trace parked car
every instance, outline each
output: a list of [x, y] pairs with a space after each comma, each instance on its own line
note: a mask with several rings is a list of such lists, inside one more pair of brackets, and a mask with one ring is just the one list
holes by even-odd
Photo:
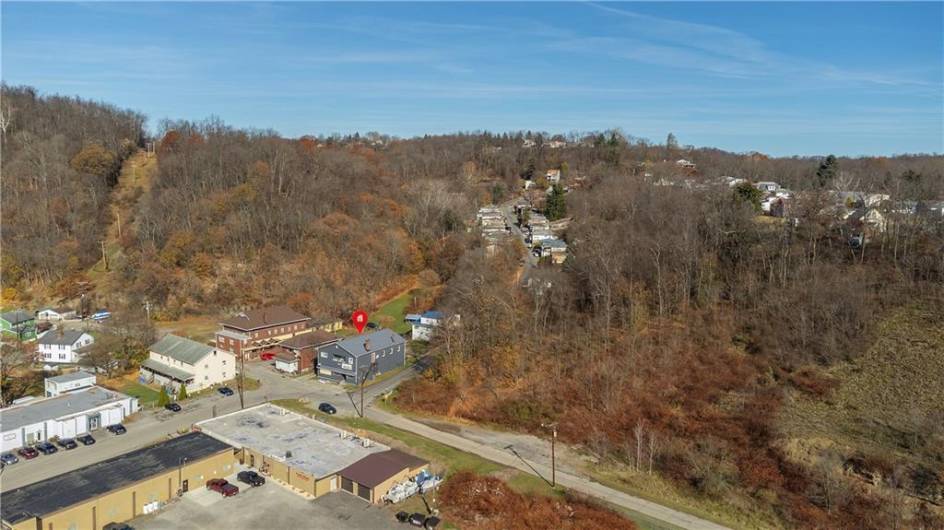
[[219, 478], [211, 479], [206, 483], [207, 489], [221, 493], [225, 497], [236, 495], [239, 491], [238, 487], [228, 482], [227, 480]]
[[111, 318], [111, 313], [106, 310], [100, 310], [89, 317], [93, 320], [99, 322]]
[[337, 410], [334, 406], [330, 404], [325, 402], [320, 404], [318, 408], [323, 413], [331, 415], [336, 414]]
[[255, 487], [261, 486], [265, 484], [265, 478], [260, 475], [254, 471], [248, 470], [246, 471], [242, 471], [237, 474], [237, 480]]
[[218, 390], [219, 393], [225, 396], [231, 396], [235, 393], [234, 392], [231, 388], [224, 386], [225, 387], [220, 387]]
[[0, 461], [5, 465], [10, 465], [18, 463], [19, 459], [12, 453], [5, 453], [0, 456]]
[[182, 410], [180, 405], [176, 403], [169, 403], [164, 406], [165, 409], [175, 412], [179, 412]]
[[36, 450], [37, 450], [45, 455], [50, 455], [56, 453], [58, 450], [56, 446], [46, 441], [41, 441], [43, 442], [38, 442], [35, 446]]
[[29, 447], [23, 447], [16, 452], [25, 459], [28, 460], [35, 458], [40, 454], [35, 448]]
[[89, 434], [86, 434], [81, 436], [77, 437], [77, 440], [86, 446], [95, 444], [96, 440]]
[[78, 445], [74, 439], [68, 438], [63, 439], [58, 439], [57, 444], [65, 449], [69, 450], [74, 449], [78, 447]]
[[426, 521], [426, 515], [417, 512], [410, 515], [408, 521], [412, 526], [423, 527]]
[[431, 516], [426, 519], [424, 528], [428, 530], [433, 530], [441, 523], [441, 519], [435, 516]]
[[116, 523], [112, 522], [114, 523], [109, 523], [104, 526], [102, 530], [135, 530], [131, 526], [125, 523]]
[[125, 427], [121, 424], [116, 424], [107, 427], [108, 431], [116, 435], [121, 435], [127, 432]]
[[378, 324], [373, 322], [369, 322], [365, 325], [370, 329], [376, 329], [378, 328]]
[[409, 512], [401, 511], [396, 514], [396, 518], [398, 522], [403, 523], [407, 522], [410, 516]]

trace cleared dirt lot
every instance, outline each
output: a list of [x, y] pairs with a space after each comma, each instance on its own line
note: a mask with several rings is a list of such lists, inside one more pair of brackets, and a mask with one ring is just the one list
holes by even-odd
[[283, 528], [288, 529], [327, 529], [346, 528], [372, 530], [385, 530], [399, 527], [391, 511], [367, 503], [344, 492], [335, 492], [315, 500], [307, 500], [277, 484], [270, 483], [258, 488], [250, 488], [244, 484], [235, 482], [235, 477], [229, 477], [229, 481], [239, 485], [240, 493], [234, 497], [224, 498], [218, 493], [201, 488], [186, 494], [179, 500], [163, 509], [159, 513], [142, 516], [128, 523], [137, 530], [203, 530], [212, 528], [237, 529]]

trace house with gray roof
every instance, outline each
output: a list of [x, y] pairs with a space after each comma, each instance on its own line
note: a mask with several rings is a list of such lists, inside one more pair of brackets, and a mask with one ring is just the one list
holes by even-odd
[[235, 355], [231, 352], [220, 350], [212, 346], [183, 337], [168, 334], [149, 347], [149, 358], [141, 364], [140, 381], [147, 383], [156, 383], [175, 392], [182, 386], [186, 386], [188, 393], [224, 383], [236, 376]]
[[334, 343], [318, 347], [317, 370], [319, 378], [358, 385], [365, 376], [370, 379], [405, 365], [406, 345], [404, 338], [389, 329], [384, 328], [370, 333], [356, 335]]
[[77, 363], [81, 357], [91, 346], [94, 342], [94, 337], [89, 333], [79, 330], [53, 329], [41, 334], [37, 342], [37, 351], [41, 362], [49, 364]]
[[34, 315], [26, 311], [20, 310], [8, 311], [0, 314], [0, 331], [4, 337], [11, 337], [23, 341], [30, 341], [36, 339], [36, 324]]

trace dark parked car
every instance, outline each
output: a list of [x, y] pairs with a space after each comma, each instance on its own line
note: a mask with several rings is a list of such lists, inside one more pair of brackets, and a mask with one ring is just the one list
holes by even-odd
[[42, 441], [37, 443], [35, 447], [38, 451], [46, 455], [50, 455], [56, 453], [58, 450], [56, 446], [46, 441]]
[[410, 516], [409, 512], [401, 511], [396, 514], [396, 518], [398, 522], [403, 523], [407, 522]]
[[171, 411], [176, 412], [177, 412], [181, 411], [181, 407], [179, 404], [175, 403], [168, 403], [164, 408]]
[[40, 454], [35, 448], [29, 447], [25, 447], [18, 450], [17, 453], [22, 457], [27, 460], [35, 458]]
[[225, 387], [220, 387], [218, 390], [219, 393], [225, 396], [230, 396], [234, 395], [234, 391], [231, 388], [223, 386]]
[[10, 465], [18, 463], [19, 459], [12, 453], [5, 453], [0, 456], [0, 461], [5, 465]]
[[237, 474], [237, 480], [255, 487], [261, 486], [265, 484], [265, 478], [260, 475], [254, 471], [242, 471]]
[[411, 525], [419, 527], [423, 527], [426, 521], [426, 515], [417, 512], [410, 515], [408, 521]]
[[131, 526], [125, 523], [107, 523], [103, 528], [103, 530], [135, 530]]
[[328, 403], [321, 403], [318, 408], [322, 412], [331, 415], [336, 414], [337, 410], [334, 406]]
[[428, 530], [433, 530], [439, 525], [441, 521], [437, 516], [431, 516], [426, 519], [425, 524], [425, 528]]
[[68, 450], [75, 449], [78, 445], [74, 439], [67, 438], [65, 439], [59, 439], [57, 442], [59, 446], [64, 448]]
[[366, 326], [370, 329], [376, 329], [378, 328], [378, 324], [373, 322], [368, 322]]
[[116, 435], [121, 435], [127, 432], [125, 427], [121, 424], [116, 424], [107, 427], [108, 431]]
[[77, 436], [77, 440], [86, 446], [95, 444], [96, 440], [89, 434], [86, 434], [78, 437]]
[[221, 493], [225, 497], [236, 495], [239, 491], [238, 487], [221, 478], [218, 478], [207, 481], [207, 489]]

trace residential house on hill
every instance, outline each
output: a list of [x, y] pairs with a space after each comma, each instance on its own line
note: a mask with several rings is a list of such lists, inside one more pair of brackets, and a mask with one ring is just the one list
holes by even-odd
[[177, 391], [182, 385], [186, 386], [188, 392], [198, 391], [234, 378], [236, 374], [236, 356], [231, 352], [218, 350], [209, 345], [174, 335], [168, 334], [149, 347], [149, 358], [142, 363], [140, 378], [146, 382], [154, 382]]
[[303, 332], [308, 329], [310, 318], [299, 313], [287, 306], [283, 305], [256, 309], [240, 313], [233, 317], [219, 323], [221, 328], [216, 334], [216, 349], [222, 351], [229, 352], [237, 356], [245, 355], [246, 360], [258, 359], [261, 352], [274, 347], [283, 340]]
[[21, 310], [16, 310], [8, 312], [0, 313], [0, 331], [4, 337], [11, 337], [23, 341], [31, 341], [36, 339], [36, 322], [34, 317], [31, 313]]
[[431, 310], [420, 315], [418, 320], [413, 322], [411, 336], [413, 340], [418, 340], [429, 341], [435, 328], [441, 325], [444, 320], [444, 314], [440, 311]]
[[754, 187], [759, 190], [766, 193], [776, 193], [780, 189], [780, 185], [778, 183], [771, 181], [761, 181], [754, 184]]
[[404, 365], [406, 357], [406, 344], [403, 338], [391, 330], [384, 328], [368, 334], [358, 335], [317, 348], [318, 353], [317, 370], [320, 378], [358, 385], [365, 374], [369, 372], [368, 380]]
[[78, 330], [53, 329], [42, 334], [36, 343], [40, 361], [46, 363], [76, 363], [94, 342], [94, 337], [88, 333]]
[[319, 329], [298, 334], [293, 337], [283, 340], [279, 345], [280, 350], [275, 354], [275, 368], [280, 371], [295, 374], [314, 370], [317, 348], [340, 340], [337, 336]]
[[36, 315], [36, 318], [41, 321], [60, 321], [75, 318], [76, 314], [75, 310], [68, 307], [49, 307], [39, 310]]
[[549, 184], [553, 185], [559, 183], [561, 179], [561, 173], [562, 173], [560, 169], [550, 169], [546, 171], [546, 178]]
[[556, 238], [541, 241], [539, 249], [540, 258], [547, 257], [555, 264], [561, 264], [566, 260], [567, 252], [567, 244], [562, 240]]

